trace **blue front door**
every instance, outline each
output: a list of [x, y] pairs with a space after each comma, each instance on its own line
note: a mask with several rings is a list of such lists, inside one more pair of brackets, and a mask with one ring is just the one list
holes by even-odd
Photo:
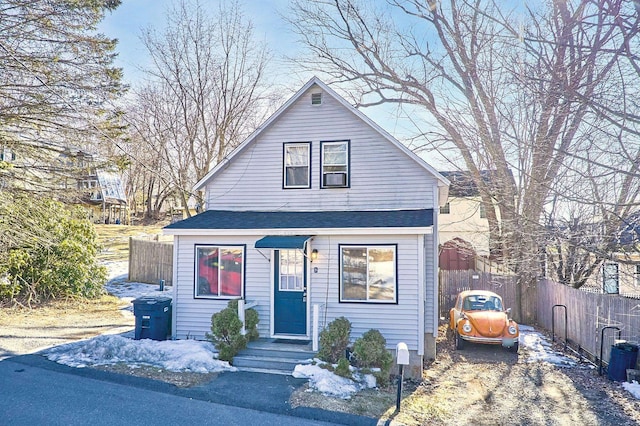
[[301, 250], [274, 250], [274, 334], [287, 335], [307, 335], [307, 284], [307, 272], [305, 256]]

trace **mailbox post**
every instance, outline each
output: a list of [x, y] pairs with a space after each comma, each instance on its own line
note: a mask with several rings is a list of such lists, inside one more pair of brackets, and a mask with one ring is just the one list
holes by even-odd
[[406, 343], [402, 342], [397, 344], [396, 351], [396, 362], [399, 368], [398, 385], [397, 395], [396, 412], [400, 411], [401, 396], [402, 392], [403, 380], [403, 370], [405, 365], [409, 365], [409, 352]]

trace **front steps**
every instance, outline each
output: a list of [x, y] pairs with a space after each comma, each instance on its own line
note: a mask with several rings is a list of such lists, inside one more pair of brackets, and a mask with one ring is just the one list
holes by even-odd
[[309, 363], [311, 359], [315, 357], [316, 353], [312, 351], [310, 342], [293, 343], [279, 339], [260, 339], [248, 343], [247, 348], [239, 352], [233, 359], [233, 365], [241, 371], [248, 371], [275, 374], [290, 375], [293, 371], [296, 365]]

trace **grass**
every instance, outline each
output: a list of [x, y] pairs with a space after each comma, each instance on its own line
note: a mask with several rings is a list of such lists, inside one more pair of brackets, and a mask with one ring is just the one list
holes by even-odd
[[161, 240], [167, 238], [161, 236], [162, 228], [165, 224], [160, 224], [143, 226], [129, 225], [111, 225], [97, 224], [95, 226], [98, 237], [98, 241], [102, 247], [102, 250], [98, 257], [99, 261], [119, 261], [128, 259], [129, 249], [129, 237], [135, 237], [151, 236], [160, 235]]

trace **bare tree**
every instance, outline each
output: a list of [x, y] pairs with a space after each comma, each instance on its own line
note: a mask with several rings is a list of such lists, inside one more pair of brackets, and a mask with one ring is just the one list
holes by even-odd
[[149, 78], [147, 85], [136, 91], [135, 102], [147, 112], [135, 116], [135, 130], [141, 138], [162, 159], [167, 181], [160, 184], [169, 186], [161, 192], [176, 192], [186, 207], [192, 186], [233, 149], [261, 122], [266, 111], [264, 103], [267, 98], [265, 72], [270, 54], [264, 44], [255, 40], [252, 23], [245, 19], [237, 2], [221, 6], [216, 15], [210, 16], [198, 2], [181, 1], [167, 15], [167, 24], [162, 34], [150, 29], [144, 32], [142, 39], [154, 63], [146, 72]]
[[[429, 115], [427, 138], [454, 146], [459, 153], [454, 164], [469, 171], [480, 191], [490, 227], [493, 252], [518, 273], [519, 318], [526, 321], [534, 320], [536, 278], [540, 270], [540, 249], [545, 233], [541, 223], [544, 210], [568, 156], [584, 147], [580, 134], [588, 119], [596, 117], [594, 100], [602, 101], [600, 113], [610, 110], [623, 114], [627, 108], [609, 95], [609, 78], [629, 64], [629, 51], [637, 34], [638, 15], [632, 3], [615, 0], [554, 1], [537, 4], [535, 9], [523, 7], [508, 9], [500, 2], [467, 0], [388, 0], [385, 5], [346, 0], [303, 1], [295, 0], [290, 21], [312, 54], [303, 64], [311, 68], [324, 68], [335, 82], [350, 83], [359, 94], [360, 107], [388, 103], [409, 106]], [[502, 183], [499, 187], [489, 188], [479, 172], [491, 168]], [[514, 171], [518, 185], [511, 185], [510, 170]]]

